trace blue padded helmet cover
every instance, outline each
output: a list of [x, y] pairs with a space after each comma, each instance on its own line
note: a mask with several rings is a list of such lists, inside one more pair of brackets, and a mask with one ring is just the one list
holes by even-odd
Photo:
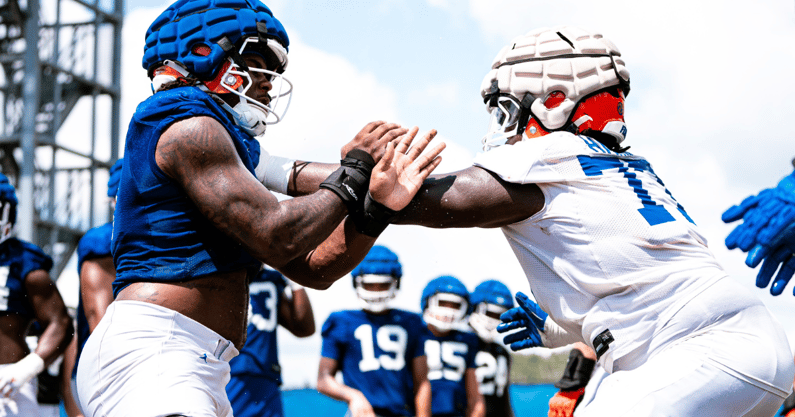
[[402, 268], [400, 263], [396, 254], [384, 246], [374, 245], [359, 265], [352, 270], [351, 274], [354, 278], [366, 274], [389, 275], [399, 279], [402, 275]]
[[473, 306], [484, 302], [502, 306], [509, 309], [514, 307], [514, 303], [513, 296], [509, 288], [502, 282], [495, 280], [488, 280], [479, 284], [471, 293], [470, 300]]
[[[180, 62], [197, 78], [204, 81], [213, 79], [230, 53], [217, 44], [221, 39], [226, 38], [237, 48], [244, 38], [260, 36], [257, 23], [264, 23], [268, 33], [262, 36], [278, 40], [287, 51], [289, 40], [283, 26], [273, 15], [269, 8], [257, 0], [178, 0], [157, 17], [147, 30], [142, 65], [149, 73], [167, 60]], [[203, 56], [193, 52], [193, 48], [201, 43], [211, 49], [209, 55]]]

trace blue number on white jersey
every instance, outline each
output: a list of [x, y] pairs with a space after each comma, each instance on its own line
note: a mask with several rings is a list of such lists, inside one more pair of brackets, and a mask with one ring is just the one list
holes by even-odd
[[386, 370], [398, 371], [404, 368], [406, 364], [404, 359], [407, 346], [408, 334], [404, 328], [396, 325], [386, 325], [382, 326], [377, 330], [375, 340], [379, 349], [385, 353], [376, 358], [374, 346], [372, 326], [368, 324], [363, 324], [356, 328], [354, 332], [354, 337], [360, 342], [362, 355], [362, 359], [359, 363], [359, 370], [362, 372], [374, 371], [382, 368]]
[[273, 331], [276, 327], [278, 323], [277, 318], [277, 301], [278, 301], [276, 285], [272, 282], [268, 281], [262, 282], [254, 282], [250, 284], [250, 294], [253, 296], [264, 292], [264, 304], [266, 309], [265, 314], [253, 314], [253, 307], [249, 302], [249, 322], [255, 326], [259, 331]]
[[[655, 173], [647, 161], [640, 159], [623, 159], [613, 156], [595, 157], [579, 155], [578, 159], [586, 176], [595, 176], [602, 175], [605, 170], [616, 169], [624, 175], [633, 191], [640, 200], [644, 207], [638, 210], [645, 220], [652, 226], [669, 222], [676, 220], [664, 207], [651, 199], [648, 191], [644, 189], [642, 181], [637, 177], [637, 173], [644, 172], [652, 176], [659, 185], [663, 187], [666, 194], [676, 201], [660, 179]], [[580, 136], [592, 150], [609, 155], [620, 155], [612, 152], [596, 141], [588, 137]], [[695, 224], [681, 205], [677, 201], [677, 210], [691, 223]]]
[[466, 370], [466, 362], [464, 357], [468, 351], [468, 345], [462, 342], [450, 341], [426, 340], [425, 345], [425, 349], [428, 365], [428, 379], [432, 381], [442, 379], [456, 382], [461, 381]]
[[480, 392], [484, 395], [493, 395], [502, 396], [508, 383], [508, 362], [506, 356], [500, 356], [496, 357], [489, 352], [481, 351], [477, 353], [475, 360], [477, 366], [476, 371], [477, 380], [480, 381]]
[[7, 282], [9, 273], [9, 266], [2, 266], [0, 269], [0, 311], [8, 311], [8, 298], [10, 294], [10, 290], [7, 286]]

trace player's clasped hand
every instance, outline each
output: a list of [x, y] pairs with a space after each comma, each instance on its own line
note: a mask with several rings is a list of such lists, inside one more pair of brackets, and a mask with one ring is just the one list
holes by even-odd
[[543, 332], [546, 320], [548, 316], [535, 302], [522, 292], [517, 292], [515, 297], [519, 306], [511, 309], [503, 313], [500, 318], [503, 323], [497, 326], [498, 333], [506, 333], [518, 328], [522, 330], [507, 334], [503, 340], [505, 344], [509, 346], [511, 350], [516, 351], [528, 348], [543, 346], [539, 331]]
[[738, 248], [747, 253], [746, 264], [750, 267], [755, 267], [765, 260], [757, 276], [756, 286], [766, 288], [774, 274], [778, 271], [770, 291], [773, 296], [781, 294], [795, 271], [795, 172], [780, 181], [777, 187], [764, 190], [757, 195], [748, 197], [739, 205], [733, 206], [723, 213], [722, 219], [726, 224], [743, 218], [743, 223], [737, 226], [726, 238], [726, 246], [730, 249]]

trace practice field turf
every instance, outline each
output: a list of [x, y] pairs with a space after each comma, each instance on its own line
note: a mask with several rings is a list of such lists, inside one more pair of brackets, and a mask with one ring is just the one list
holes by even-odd
[[[343, 417], [348, 409], [344, 403], [329, 398], [312, 389], [301, 389], [295, 390], [283, 391], [283, 397], [285, 417]], [[540, 385], [511, 385], [510, 390], [515, 416], [527, 416], [546, 415], [548, 411], [548, 400], [558, 391], [553, 385], [544, 384]]]

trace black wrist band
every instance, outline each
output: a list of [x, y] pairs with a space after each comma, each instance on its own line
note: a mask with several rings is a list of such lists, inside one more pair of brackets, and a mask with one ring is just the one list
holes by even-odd
[[358, 232], [365, 235], [373, 237], [378, 237], [395, 218], [397, 212], [389, 208], [374, 200], [369, 192], [365, 196], [363, 207], [361, 211], [352, 214], [354, 223]]

